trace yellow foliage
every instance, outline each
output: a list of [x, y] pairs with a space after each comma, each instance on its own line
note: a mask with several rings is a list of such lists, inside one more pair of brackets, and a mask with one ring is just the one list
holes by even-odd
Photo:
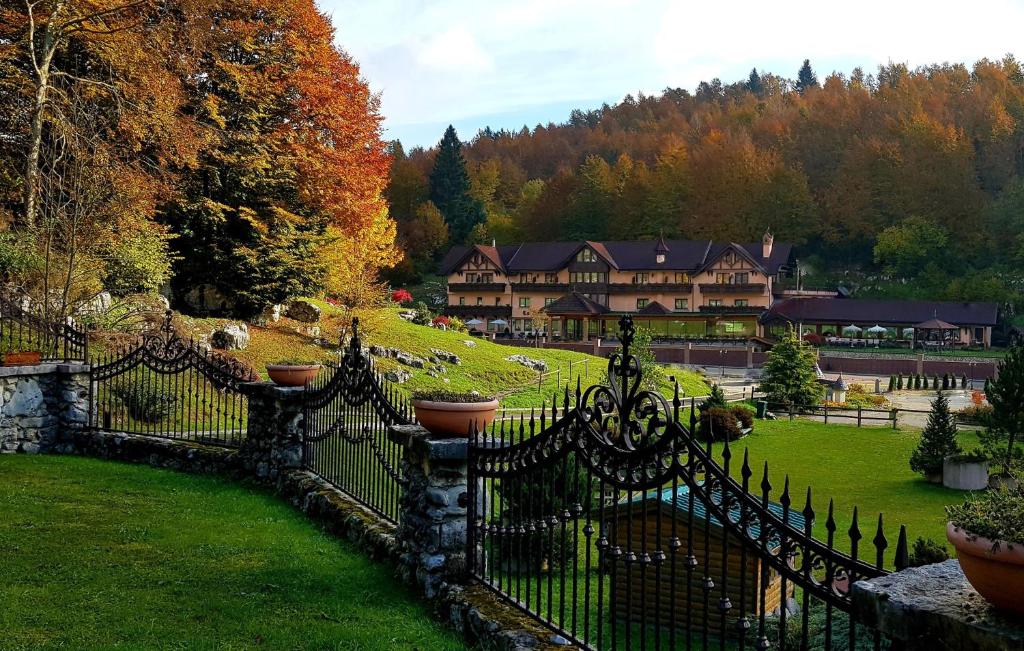
[[367, 227], [350, 233], [332, 225], [328, 229], [328, 240], [320, 254], [327, 268], [325, 287], [328, 294], [338, 298], [347, 305], [362, 306], [372, 302], [375, 297], [383, 295], [383, 288], [377, 279], [380, 270], [392, 267], [402, 260], [402, 252], [395, 246], [396, 226], [385, 209], [381, 209]]

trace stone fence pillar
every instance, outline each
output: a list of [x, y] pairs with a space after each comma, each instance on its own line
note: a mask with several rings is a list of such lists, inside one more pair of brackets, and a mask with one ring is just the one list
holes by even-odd
[[248, 397], [247, 435], [240, 448], [239, 457], [242, 469], [262, 480], [276, 481], [285, 470], [301, 468], [302, 458], [303, 396], [305, 389], [301, 387], [282, 387], [269, 382], [252, 382], [241, 384], [240, 391]]
[[30, 366], [0, 367], [0, 452], [17, 452], [30, 453], [45, 452], [57, 444], [62, 433], [70, 429], [79, 429], [88, 425], [89, 397], [89, 366], [84, 364], [49, 363]]
[[405, 578], [421, 585], [427, 597], [432, 599], [440, 595], [446, 585], [466, 583], [467, 575], [468, 487], [468, 438], [435, 439], [420, 425], [393, 426], [389, 433], [390, 439], [404, 447], [402, 467], [406, 482], [400, 501], [401, 514], [397, 534]]
[[975, 651], [1024, 651], [1024, 622], [1019, 617], [997, 611], [980, 596], [966, 580], [957, 560], [950, 561], [905, 570], [875, 579], [856, 582], [852, 589], [854, 614], [858, 621], [882, 632], [904, 651], [970, 650]]

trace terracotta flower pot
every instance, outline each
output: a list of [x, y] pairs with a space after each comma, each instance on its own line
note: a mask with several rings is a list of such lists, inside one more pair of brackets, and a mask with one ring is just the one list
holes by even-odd
[[947, 537], [956, 549], [959, 562], [967, 579], [982, 597], [998, 608], [1024, 615], [1024, 545], [1000, 543], [997, 551], [993, 551], [994, 542], [982, 537], [974, 537], [950, 523], [947, 526]]
[[472, 402], [458, 403], [417, 400], [412, 401], [417, 421], [424, 427], [437, 437], [467, 437], [472, 425], [481, 430], [488, 426], [494, 420], [499, 403], [497, 399], [484, 402]]
[[321, 364], [303, 365], [268, 364], [266, 367], [270, 379], [276, 384], [283, 386], [304, 386], [309, 382], [316, 378], [321, 368]]

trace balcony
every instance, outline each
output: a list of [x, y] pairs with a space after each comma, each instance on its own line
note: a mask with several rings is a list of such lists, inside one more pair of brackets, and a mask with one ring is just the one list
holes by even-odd
[[512, 287], [513, 291], [522, 292], [527, 291], [550, 292], [568, 292], [570, 289], [570, 283], [527, 282], [512, 283]]
[[703, 294], [725, 294], [742, 293], [746, 294], [755, 293], [764, 293], [766, 286], [764, 283], [745, 283], [741, 284], [727, 283], [702, 283], [698, 286]]
[[506, 284], [493, 282], [489, 283], [465, 282], [461, 283], [449, 283], [448, 288], [448, 292], [496, 292], [503, 293], [506, 289]]
[[444, 314], [461, 318], [465, 317], [504, 318], [511, 318], [511, 306], [504, 305], [500, 306], [490, 305], [448, 305], [443, 308]]
[[762, 306], [717, 306], [703, 305], [699, 307], [699, 311], [704, 314], [719, 315], [759, 315], [769, 308]]
[[693, 288], [693, 283], [613, 283], [608, 285], [608, 294], [651, 293], [691, 293]]

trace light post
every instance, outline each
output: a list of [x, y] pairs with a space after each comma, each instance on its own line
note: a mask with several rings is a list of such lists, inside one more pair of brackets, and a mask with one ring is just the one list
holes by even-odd
[[724, 381], [725, 357], [726, 352], [724, 349], [720, 349], [720, 364], [721, 368], [720, 379], [720, 383]]
[[969, 362], [970, 376], [969, 380], [970, 382], [970, 390], [974, 390], [975, 367], [977, 362], [973, 360]]

